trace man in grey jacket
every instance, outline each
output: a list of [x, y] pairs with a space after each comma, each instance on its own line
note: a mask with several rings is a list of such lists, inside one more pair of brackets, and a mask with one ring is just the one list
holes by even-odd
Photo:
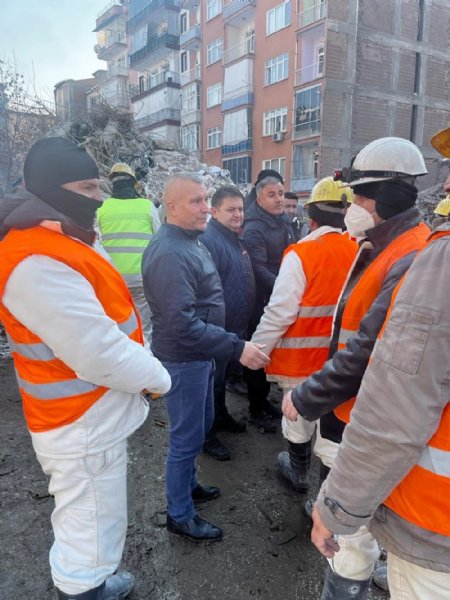
[[450, 355], [450, 312], [447, 307], [450, 294], [450, 279], [445, 267], [450, 263], [450, 223], [444, 223], [433, 235], [425, 248], [415, 260], [397, 294], [382, 336], [378, 341], [365, 374], [349, 424], [346, 428], [338, 455], [328, 477], [322, 486], [313, 512], [314, 524], [312, 540], [323, 555], [331, 559], [339, 548], [339, 535], [355, 533], [361, 526], [368, 526], [376, 538], [388, 551], [388, 581], [392, 600], [448, 600], [450, 587], [450, 403], [449, 373]]

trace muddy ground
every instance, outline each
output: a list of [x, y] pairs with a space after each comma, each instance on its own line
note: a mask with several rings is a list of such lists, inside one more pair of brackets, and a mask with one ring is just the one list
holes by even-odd
[[[199, 545], [168, 535], [165, 528], [164, 469], [167, 418], [163, 401], [153, 402], [151, 414], [144, 426], [129, 440], [129, 527], [123, 565], [135, 574], [137, 583], [130, 600], [271, 600], [278, 597], [287, 600], [318, 600], [326, 564], [310, 543], [310, 527], [300, 511], [304, 497], [294, 493], [277, 475], [276, 455], [284, 446], [281, 434], [262, 434], [251, 426], [245, 434], [221, 434], [222, 440], [234, 451], [232, 460], [223, 464], [202, 455], [198, 461], [199, 480], [204, 483], [220, 485], [223, 497], [201, 507], [198, 513], [224, 528], [224, 539], [221, 543]], [[48, 495], [47, 482], [35, 458], [23, 419], [21, 406], [10, 360], [2, 358], [0, 369], [0, 511], [0, 600], [46, 600], [53, 597], [47, 557], [52, 540], [50, 521], [52, 498]], [[246, 398], [229, 396], [229, 404], [235, 415], [246, 417]], [[389, 597], [382, 592], [371, 590], [371, 600], [384, 600]], [[312, 493], [317, 491], [317, 478], [314, 474]], [[273, 399], [278, 401], [277, 391], [273, 390]]]

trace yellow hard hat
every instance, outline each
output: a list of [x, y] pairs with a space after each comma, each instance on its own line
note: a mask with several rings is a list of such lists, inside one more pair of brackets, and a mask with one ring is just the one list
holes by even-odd
[[448, 195], [438, 203], [434, 211], [434, 214], [440, 216], [444, 217], [448, 217], [450, 214], [450, 195]]
[[450, 158], [450, 127], [442, 130], [436, 133], [431, 139], [431, 145], [441, 154], [446, 158]]
[[112, 179], [116, 176], [125, 175], [127, 175], [135, 179], [136, 179], [135, 171], [128, 165], [124, 163], [115, 163], [111, 169], [109, 174], [109, 178]]
[[329, 202], [330, 203], [335, 202], [344, 204], [353, 202], [353, 193], [350, 187], [342, 186], [342, 183], [338, 181], [334, 181], [333, 177], [331, 177], [326, 177], [317, 182], [312, 191], [310, 197], [305, 204], [305, 206], [315, 203]]

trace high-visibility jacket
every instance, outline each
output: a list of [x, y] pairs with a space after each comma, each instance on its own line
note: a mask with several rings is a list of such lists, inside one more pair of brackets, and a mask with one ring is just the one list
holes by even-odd
[[297, 319], [287, 330], [270, 355], [271, 360], [265, 371], [269, 374], [291, 377], [306, 377], [322, 367], [327, 358], [335, 306], [348, 272], [357, 253], [357, 244], [339, 233], [326, 233], [317, 239], [292, 245], [287, 248], [284, 254], [295, 252], [300, 259], [306, 280], [306, 286], [302, 297], [299, 301], [299, 309]]
[[102, 206], [97, 210], [97, 219], [101, 234], [102, 245], [110, 255], [114, 265], [124, 277], [136, 275], [141, 276], [141, 265], [143, 252], [152, 239], [154, 234], [151, 216], [151, 211], [155, 209], [151, 200], [144, 198], [120, 199], [111, 197], [104, 201]]
[[[392, 266], [403, 257], [424, 247], [430, 232], [429, 228], [424, 223], [420, 223], [414, 227], [406, 231], [393, 240], [375, 259], [364, 272], [349, 295], [342, 317], [338, 341], [338, 350], [344, 348], [349, 338], [358, 331], [361, 321], [368, 311], [379, 294], [388, 273]], [[334, 410], [335, 415], [343, 422], [348, 423], [350, 419], [350, 414], [356, 398], [352, 398]]]
[[[4, 305], [0, 302], [0, 319], [4, 325], [8, 336], [28, 427], [33, 432], [48, 431], [72, 423], [82, 416], [109, 389], [80, 379], [72, 369], [54, 355], [51, 348], [13, 316]], [[143, 336], [140, 321], [129, 292], [123, 279], [114, 267], [90, 247], [74, 239], [41, 226], [24, 230], [11, 230], [0, 244], [0, 298], [2, 297], [9, 277], [18, 264], [33, 254], [43, 255], [64, 263], [86, 278], [91, 285], [106, 314], [134, 341], [143, 344]]]
[[[445, 536], [450, 536], [450, 522], [448, 510], [450, 491], [450, 397], [448, 403], [442, 414], [440, 423], [436, 431], [422, 452], [417, 463], [408, 474], [391, 493], [384, 503], [389, 508], [408, 521], [418, 526]], [[430, 239], [429, 244], [439, 237], [450, 236], [450, 231], [435, 232]], [[391, 304], [391, 309], [396, 295], [404, 280], [404, 277], [395, 290]]]

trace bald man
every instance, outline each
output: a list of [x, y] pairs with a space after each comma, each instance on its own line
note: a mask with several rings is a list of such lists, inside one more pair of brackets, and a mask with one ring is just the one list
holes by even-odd
[[207, 191], [201, 179], [196, 174], [182, 173], [168, 180], [163, 196], [168, 220], [160, 229], [144, 253], [142, 269], [145, 293], [153, 315], [152, 351], [161, 361], [172, 377], [172, 388], [166, 399], [170, 425], [166, 477], [166, 490], [168, 510], [167, 527], [170, 532], [194, 541], [214, 541], [222, 539], [222, 530], [196, 515], [194, 503], [216, 499], [220, 494], [220, 488], [200, 485], [196, 480], [195, 459], [202, 449], [206, 434], [212, 426], [214, 416], [213, 387], [214, 358], [222, 361], [239, 360], [244, 366], [254, 369], [262, 368], [269, 361], [259, 345], [241, 340], [236, 334], [225, 331], [225, 306], [220, 278], [208, 250], [197, 238], [205, 230], [209, 212]]

